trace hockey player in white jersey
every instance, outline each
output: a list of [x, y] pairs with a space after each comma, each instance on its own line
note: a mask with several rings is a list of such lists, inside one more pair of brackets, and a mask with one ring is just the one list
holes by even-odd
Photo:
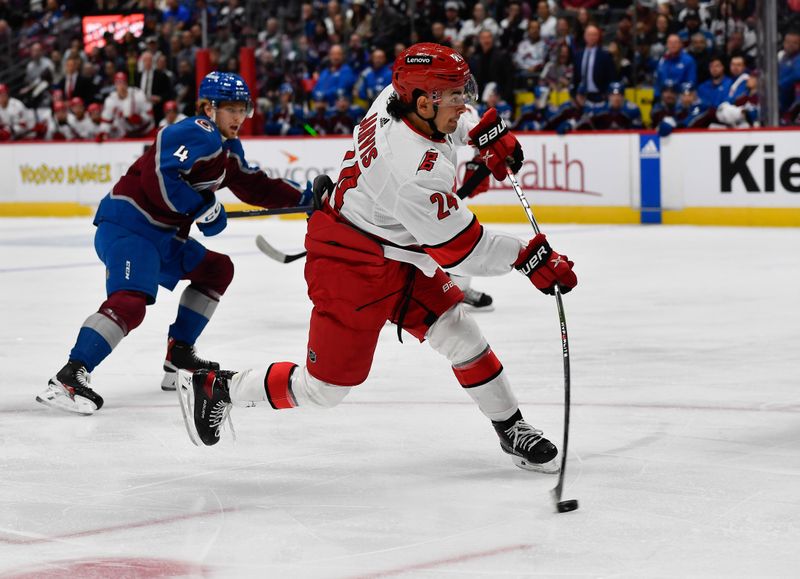
[[305, 365], [279, 361], [242, 372], [204, 371], [180, 375], [178, 390], [187, 430], [194, 444], [214, 445], [232, 406], [270, 406], [274, 409], [335, 407], [353, 387], [367, 379], [380, 331], [387, 320], [421, 341], [425, 340], [451, 363], [456, 379], [493, 425], [503, 449], [519, 467], [539, 472], [558, 473], [557, 448], [523, 418], [503, 367], [463, 304], [463, 294], [443, 270], [481, 276], [502, 275], [516, 268], [540, 290], [552, 294], [556, 285], [565, 293], [578, 284], [570, 260], [552, 250], [541, 233], [528, 241], [483, 228], [477, 219], [455, 195], [456, 147], [473, 141], [497, 180], [505, 179], [507, 165], [516, 172], [522, 164], [522, 148], [493, 108], [472, 128], [461, 117], [476, 88], [465, 60], [453, 50], [436, 44], [416, 44], [400, 54], [394, 64], [392, 85], [382, 92], [354, 132], [353, 146], [345, 155], [334, 191], [309, 221], [305, 244], [308, 254], [304, 273], [313, 305]]
[[6, 84], [0, 84], [0, 142], [10, 140], [22, 138], [27, 134], [32, 118], [30, 112], [21, 101], [10, 96], [8, 88]]
[[75, 133], [77, 139], [88, 140], [93, 139], [95, 135], [95, 125], [91, 118], [81, 97], [75, 96], [69, 102], [70, 113], [69, 116], [69, 122]]
[[129, 86], [127, 75], [122, 72], [117, 72], [114, 77], [115, 90], [104, 100], [103, 115], [103, 126], [98, 141], [107, 138], [148, 137], [154, 126], [154, 122], [151, 103], [141, 89]]

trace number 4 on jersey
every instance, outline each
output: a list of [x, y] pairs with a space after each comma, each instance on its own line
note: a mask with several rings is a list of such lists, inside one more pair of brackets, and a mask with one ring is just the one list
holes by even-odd
[[189, 153], [188, 149], [182, 144], [173, 154], [173, 156], [177, 157], [181, 163], [185, 162], [188, 159]]

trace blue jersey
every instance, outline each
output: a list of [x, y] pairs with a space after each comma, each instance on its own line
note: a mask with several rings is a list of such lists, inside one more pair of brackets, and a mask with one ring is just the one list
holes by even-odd
[[599, 130], [639, 129], [643, 127], [640, 108], [635, 103], [625, 100], [620, 108], [612, 108], [607, 101], [591, 113], [591, 123], [593, 128]]
[[715, 83], [710, 79], [700, 84], [697, 89], [697, 94], [704, 104], [710, 106], [717, 107], [728, 99], [730, 89], [732, 82], [729, 77], [723, 76], [721, 82]]
[[224, 141], [216, 125], [206, 116], [189, 117], [159, 131], [153, 144], [128, 170], [101, 202], [95, 217], [95, 224], [105, 221], [113, 222], [150, 239], [159, 244], [165, 239], [187, 240], [190, 227], [200, 211], [214, 202], [216, 189], [227, 186], [237, 197], [250, 204], [265, 207], [295, 206], [301, 197], [298, 189], [284, 180], [269, 178], [263, 171], [247, 163], [240, 139], [229, 139]]

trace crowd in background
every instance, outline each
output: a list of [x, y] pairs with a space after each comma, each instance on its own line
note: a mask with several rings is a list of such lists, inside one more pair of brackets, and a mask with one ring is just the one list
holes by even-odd
[[[377, 94], [391, 83], [391, 66], [396, 55], [413, 42], [428, 41], [452, 46], [468, 60], [479, 87], [478, 113], [492, 105], [518, 130], [606, 130], [654, 127], [664, 134], [683, 127], [744, 127], [758, 125], [758, 81], [755, 0], [639, 0], [635, 8], [626, 0], [416, 0], [411, 11], [406, 0], [328, 0], [243, 3], [237, 0], [143, 0], [136, 2], [0, 1], [0, 139], [102, 139], [150, 136], [160, 127], [194, 114], [196, 93], [195, 59], [206, 37], [212, 69], [238, 72], [241, 47], [254, 48], [256, 70], [254, 134], [278, 135], [349, 134]], [[779, 0], [781, 49], [777, 54], [781, 124], [800, 124], [800, 1]], [[87, 51], [82, 44], [81, 15], [95, 13], [136, 12], [145, 14], [141, 35], [105, 36], [103, 45]], [[639, 108], [646, 102], [647, 116]]]

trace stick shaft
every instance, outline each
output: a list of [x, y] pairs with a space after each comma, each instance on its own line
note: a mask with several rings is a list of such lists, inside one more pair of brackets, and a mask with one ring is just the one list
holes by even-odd
[[[563, 436], [561, 452], [561, 467], [557, 484], [552, 490], [553, 495], [556, 502], [561, 500], [565, 475], [568, 446], [570, 415], [570, 369], [569, 346], [567, 327], [562, 297], [557, 283], [554, 288], [561, 333], [564, 379], [564, 417]], [[507, 173], [513, 188], [528, 217], [535, 234], [539, 234], [540, 230], [530, 206], [514, 174], [508, 169]]]
[[278, 207], [280, 208], [275, 208], [251, 210], [239, 210], [226, 212], [227, 217], [232, 218], [241, 218], [276, 215], [307, 213], [313, 209], [310, 207]]

